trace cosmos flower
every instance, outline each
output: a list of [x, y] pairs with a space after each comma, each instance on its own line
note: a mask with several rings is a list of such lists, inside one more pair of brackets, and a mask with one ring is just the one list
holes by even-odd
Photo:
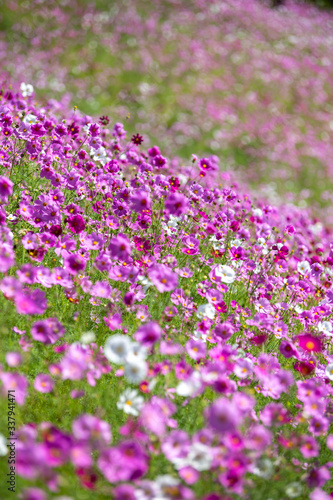
[[139, 394], [136, 390], [127, 388], [121, 395], [117, 403], [117, 408], [124, 411], [125, 413], [133, 415], [138, 416], [140, 412], [143, 407], [144, 401], [143, 397], [139, 395]]

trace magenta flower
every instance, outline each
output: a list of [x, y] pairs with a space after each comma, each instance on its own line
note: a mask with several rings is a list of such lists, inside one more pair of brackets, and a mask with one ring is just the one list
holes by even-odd
[[224, 340], [225, 341], [229, 339], [233, 334], [235, 330], [234, 326], [229, 322], [224, 322], [217, 325], [214, 330], [214, 334], [220, 339]]
[[220, 433], [230, 432], [234, 431], [241, 421], [241, 416], [237, 407], [233, 404], [226, 398], [218, 398], [208, 409], [207, 414], [209, 425], [216, 431]]
[[282, 340], [280, 345], [279, 348], [280, 353], [286, 358], [290, 358], [294, 356], [297, 356], [297, 350], [294, 345], [290, 342], [286, 340]]
[[297, 337], [298, 342], [300, 347], [305, 350], [309, 352], [320, 352], [322, 349], [322, 343], [321, 339], [312, 335], [308, 334], [304, 334]]
[[151, 322], [141, 326], [134, 335], [135, 340], [147, 347], [151, 347], [157, 342], [158, 342], [162, 335], [162, 331], [158, 323]]
[[83, 231], [84, 231], [85, 227], [86, 227], [85, 222], [81, 215], [77, 214], [67, 218], [67, 222], [70, 230], [75, 233], [78, 234]]
[[159, 292], [172, 291], [177, 287], [178, 283], [178, 278], [177, 274], [170, 269], [170, 268], [163, 264], [157, 264], [149, 269], [148, 276], [149, 278], [156, 287]]
[[0, 200], [6, 203], [8, 199], [12, 194], [13, 190], [13, 182], [9, 179], [6, 177], [0, 177]]
[[212, 169], [214, 168], [212, 162], [207, 158], [202, 158], [201, 160], [200, 158], [199, 165], [200, 169], [205, 172], [206, 171], [214, 170]]
[[168, 196], [165, 202], [165, 208], [169, 214], [173, 215], [178, 217], [179, 216], [186, 212], [188, 207], [188, 199], [182, 194], [177, 192], [173, 192], [168, 195]]
[[97, 462], [99, 468], [107, 480], [112, 484], [121, 481], [133, 481], [143, 476], [148, 471], [148, 457], [140, 444], [135, 441], [126, 441], [115, 447], [109, 448], [102, 452]]
[[109, 245], [109, 249], [112, 257], [121, 260], [125, 260], [131, 253], [131, 246], [129, 241], [126, 235], [119, 233], [116, 237], [112, 238]]
[[34, 388], [39, 392], [43, 393], [47, 393], [52, 392], [54, 386], [54, 382], [49, 375], [45, 374], [40, 374], [36, 376], [34, 383]]
[[44, 314], [47, 308], [47, 303], [46, 296], [44, 292], [37, 288], [37, 289], [26, 291], [20, 291], [16, 294], [14, 298], [17, 312], [20, 314], [24, 314], [33, 315], [37, 314], [39, 315]]
[[33, 339], [42, 342], [46, 344], [54, 344], [58, 339], [62, 337], [65, 332], [64, 327], [58, 321], [56, 318], [49, 318], [49, 319], [37, 321], [32, 325], [31, 330], [31, 335]]
[[190, 357], [196, 361], [200, 361], [203, 358], [205, 358], [206, 352], [206, 344], [203, 342], [198, 341], [193, 339], [191, 339], [186, 343], [185, 348], [187, 353]]
[[138, 213], [142, 213], [142, 211], [145, 211], [150, 209], [151, 201], [148, 192], [147, 192], [143, 190], [136, 190], [132, 196], [131, 199], [131, 208], [134, 212]]
[[69, 254], [64, 260], [64, 265], [70, 274], [75, 275], [80, 273], [85, 269], [86, 263], [85, 259], [84, 259], [78, 254]]

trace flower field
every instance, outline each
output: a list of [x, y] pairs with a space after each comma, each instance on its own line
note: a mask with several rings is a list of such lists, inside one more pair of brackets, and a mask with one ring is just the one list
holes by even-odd
[[287, 2], [281, 9], [271, 9], [268, 2], [234, 0], [207, 2], [156, 1], [147, 7], [144, 1], [111, 3], [101, 1], [23, 2], [14, 0], [6, 5], [0, 17], [0, 136], [0, 498], [30, 500], [87, 500], [92, 498], [122, 500], [288, 500], [328, 500], [333, 497], [333, 323], [333, 222], [331, 209], [333, 148], [332, 74], [333, 14], [301, 3]]

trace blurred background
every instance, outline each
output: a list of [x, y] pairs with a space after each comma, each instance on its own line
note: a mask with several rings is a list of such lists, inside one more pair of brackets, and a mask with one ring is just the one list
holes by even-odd
[[10, 0], [0, 8], [0, 52], [1, 86], [17, 90], [22, 81], [34, 85], [36, 100], [60, 108], [77, 106], [80, 111], [96, 119], [106, 114], [112, 122], [123, 122], [128, 133], [142, 133], [146, 145], [159, 145], [163, 153], [181, 158], [185, 164], [190, 161], [192, 153], [199, 155], [218, 155], [222, 169], [238, 171], [240, 177], [272, 201], [278, 196], [301, 205], [324, 211], [329, 220], [333, 180], [333, 16], [329, 7], [333, 2], [328, 0], [305, 2], [286, 0], [153, 0], [97, 0], [93, 2], [82, 0]]

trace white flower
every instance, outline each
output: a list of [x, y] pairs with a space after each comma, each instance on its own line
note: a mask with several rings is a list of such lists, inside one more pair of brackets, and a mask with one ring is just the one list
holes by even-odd
[[272, 461], [266, 458], [263, 458], [259, 460], [257, 464], [253, 469], [252, 473], [264, 479], [269, 479], [272, 475], [274, 471], [274, 469]]
[[261, 217], [263, 215], [263, 211], [259, 208], [255, 208], [257, 209], [253, 209], [253, 215], [259, 217]]
[[325, 371], [325, 375], [331, 380], [333, 380], [333, 363], [331, 363], [327, 365]]
[[117, 403], [117, 408], [124, 411], [125, 413], [133, 415], [138, 416], [141, 409], [142, 409], [144, 402], [144, 398], [134, 389], [126, 389], [119, 399]]
[[143, 360], [147, 358], [148, 354], [147, 348], [140, 343], [139, 342], [135, 342], [131, 341], [130, 348], [128, 356], [126, 357], [126, 361], [127, 361], [129, 357], [134, 357], [138, 359], [143, 359]]
[[215, 274], [219, 277], [220, 277], [222, 282], [230, 284], [234, 282], [236, 277], [235, 272], [230, 266], [224, 265], [218, 265], [215, 270]]
[[186, 397], [194, 395], [201, 387], [201, 377], [199, 373], [195, 371], [189, 378], [185, 380], [180, 382], [176, 388], [176, 393], [180, 396]]
[[192, 339], [200, 341], [205, 343], [208, 336], [208, 334], [206, 334], [199, 330], [194, 330], [192, 335]]
[[240, 247], [238, 246], [242, 247], [243, 243], [240, 239], [234, 239], [230, 241], [230, 244], [231, 246]]
[[214, 235], [210, 237], [209, 241], [212, 242], [213, 249], [216, 250], [222, 251], [225, 248], [222, 242], [222, 240], [217, 240], [216, 236]]
[[143, 288], [143, 290], [145, 293], [147, 289], [151, 286], [152, 286], [152, 283], [147, 277], [143, 276], [139, 276], [138, 279], [138, 281], [140, 281]]
[[134, 355], [135, 354], [130, 354], [126, 359], [126, 363], [124, 369], [124, 374], [128, 381], [134, 384], [138, 384], [144, 380], [146, 376], [148, 371], [148, 367], [146, 361], [143, 359]]
[[287, 487], [285, 491], [286, 495], [290, 498], [295, 498], [299, 497], [302, 493], [303, 488], [302, 487], [301, 483], [297, 482], [291, 482]]
[[262, 247], [262, 253], [263, 255], [267, 255], [269, 252], [266, 242], [265, 238], [259, 237], [256, 243], [257, 245]]
[[34, 90], [33, 86], [31, 84], [27, 84], [23, 82], [22, 82], [20, 86], [20, 89], [23, 97], [31, 96], [33, 94]]
[[84, 132], [88, 135], [89, 133], [89, 129], [92, 124], [93, 123], [88, 123], [84, 126], [83, 127]]
[[307, 261], [302, 261], [297, 264], [297, 269], [300, 274], [305, 275], [309, 273], [311, 268], [309, 262]]
[[104, 349], [104, 354], [108, 360], [116, 364], [122, 364], [125, 362], [126, 358], [129, 354], [131, 349], [131, 344], [132, 342], [130, 338], [124, 335], [117, 334], [108, 338], [105, 344]]
[[319, 331], [324, 332], [326, 335], [331, 336], [332, 336], [332, 324], [328, 321], [322, 321], [324, 322], [319, 322], [317, 326]]
[[8, 450], [6, 438], [1, 433], [0, 436], [0, 456], [4, 456], [8, 454]]
[[209, 319], [214, 319], [215, 317], [216, 312], [215, 309], [212, 304], [208, 303], [207, 304], [203, 304], [198, 307], [196, 314], [199, 319], [205, 318], [205, 317]]
[[107, 154], [104, 147], [101, 147], [96, 150], [91, 148], [90, 155], [92, 155], [94, 160], [97, 161], [101, 161], [107, 157]]
[[80, 339], [80, 342], [83, 344], [90, 344], [90, 343], [95, 341], [96, 337], [95, 333], [92, 331], [88, 331], [83, 333]]
[[23, 121], [25, 123], [33, 124], [37, 123], [37, 117], [35, 115], [31, 114], [28, 113], [24, 118]]
[[212, 452], [211, 448], [199, 442], [195, 442], [191, 447], [187, 459], [188, 465], [199, 471], [209, 470], [213, 459]]

